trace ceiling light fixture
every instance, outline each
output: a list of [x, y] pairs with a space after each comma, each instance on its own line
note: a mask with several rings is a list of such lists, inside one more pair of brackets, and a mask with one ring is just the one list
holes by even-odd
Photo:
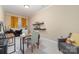
[[25, 8], [30, 8], [30, 6], [28, 5], [24, 5]]

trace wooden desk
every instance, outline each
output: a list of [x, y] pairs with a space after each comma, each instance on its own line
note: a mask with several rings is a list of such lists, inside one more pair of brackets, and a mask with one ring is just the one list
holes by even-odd
[[[31, 40], [31, 35], [27, 35], [25, 36], [21, 36], [20, 39], [20, 49], [24, 55], [24, 51], [25, 47], [24, 44], [27, 43], [27, 49], [29, 45], [29, 42], [27, 41], [26, 43], [26, 39], [27, 40]], [[39, 44], [40, 34], [38, 37], [38, 42], [36, 42], [37, 46], [37, 48], [39, 48]]]
[[27, 42], [25, 42], [28, 38], [31, 39], [31, 35], [28, 35], [24, 36], [20, 36], [20, 49], [24, 55], [24, 44]]

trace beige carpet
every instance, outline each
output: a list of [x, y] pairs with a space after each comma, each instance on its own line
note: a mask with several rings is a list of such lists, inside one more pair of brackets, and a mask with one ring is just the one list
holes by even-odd
[[[44, 38], [40, 38], [40, 48], [38, 49], [35, 48], [33, 53], [31, 53], [31, 49], [26, 47], [28, 46], [25, 44], [25, 54], [62, 54], [60, 53], [62, 52], [58, 51], [57, 42], [49, 39]], [[22, 52], [20, 50], [20, 40], [18, 36], [16, 39], [16, 52], [12, 53], [13, 54], [22, 54]], [[9, 47], [8, 49], [8, 53], [12, 51], [13, 51], [13, 47]]]

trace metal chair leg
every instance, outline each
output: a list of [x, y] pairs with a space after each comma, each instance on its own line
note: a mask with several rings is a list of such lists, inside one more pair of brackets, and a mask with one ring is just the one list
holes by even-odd
[[29, 48], [29, 42], [27, 42], [27, 48]]
[[38, 50], [39, 48], [39, 43], [36, 43]]
[[31, 51], [33, 54], [33, 45], [31, 45]]

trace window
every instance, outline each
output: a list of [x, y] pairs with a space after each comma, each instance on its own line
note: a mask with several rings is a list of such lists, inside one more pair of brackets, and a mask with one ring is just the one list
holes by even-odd
[[11, 16], [11, 28], [18, 28], [18, 17], [15, 16]]
[[22, 28], [26, 28], [27, 24], [26, 26], [26, 19], [24, 18], [21, 19], [22, 24]]

